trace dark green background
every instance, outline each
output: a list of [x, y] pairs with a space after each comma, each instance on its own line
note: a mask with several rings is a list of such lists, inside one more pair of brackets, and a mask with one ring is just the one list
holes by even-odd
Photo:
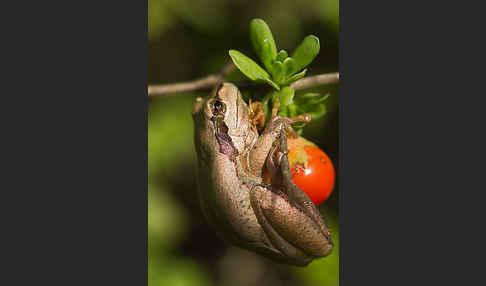
[[[228, 245], [216, 237], [205, 221], [199, 208], [195, 177], [196, 157], [193, 145], [192, 105], [196, 96], [204, 96], [203, 92], [149, 98], [148, 146], [149, 166], [149, 286], [220, 285], [248, 286], [253, 285], [338, 285], [339, 256], [338, 199], [339, 184], [335, 189], [330, 199], [320, 206], [332, 233], [336, 246], [331, 256], [314, 261], [306, 268], [289, 267], [276, 264], [252, 253]], [[249, 38], [249, 24], [252, 18], [263, 18], [272, 30], [278, 48], [291, 52], [306, 35], [313, 34], [320, 38], [321, 52], [308, 68], [308, 75], [338, 71], [338, 27], [338, 0], [309, 1], [241, 1], [205, 0], [149, 0], [148, 84], [152, 84], [185, 81], [216, 72], [229, 60], [228, 49], [238, 49], [256, 60]], [[331, 92], [326, 104], [329, 113], [305, 127], [303, 136], [319, 145], [331, 158], [338, 170], [338, 141], [337, 86], [312, 88], [310, 91]], [[241, 76], [235, 72], [230, 78], [236, 79]]]

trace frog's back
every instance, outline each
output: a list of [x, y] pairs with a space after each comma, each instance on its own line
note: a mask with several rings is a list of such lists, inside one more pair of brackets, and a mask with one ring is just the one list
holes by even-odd
[[249, 196], [251, 189], [258, 181], [245, 180], [243, 181], [238, 176], [238, 170], [240, 167], [237, 163], [230, 160], [222, 154], [216, 154], [214, 160], [210, 160], [206, 166], [202, 161], [198, 167], [199, 194], [202, 208], [206, 217], [215, 230], [219, 231], [220, 235], [229, 240], [235, 243], [253, 241], [257, 242], [267, 239], [258, 222], [251, 205]]

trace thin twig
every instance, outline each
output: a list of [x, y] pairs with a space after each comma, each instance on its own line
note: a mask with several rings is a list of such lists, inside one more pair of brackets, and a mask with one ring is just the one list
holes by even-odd
[[170, 84], [150, 85], [148, 87], [148, 96], [156, 96], [165, 95], [173, 93], [177, 93], [193, 91], [200, 90], [210, 89], [222, 82], [223, 82], [225, 76], [232, 72], [235, 68], [234, 64], [230, 60], [220, 72], [216, 74], [212, 74], [202, 78], [193, 81]]
[[[158, 96], [186, 92], [202, 90], [210, 90], [215, 86], [223, 82], [225, 76], [232, 72], [235, 68], [234, 64], [230, 61], [219, 73], [210, 75], [193, 81], [170, 84], [150, 85], [148, 87], [148, 96]], [[291, 86], [294, 90], [298, 90], [320, 85], [333, 84], [339, 83], [339, 73], [331, 73], [312, 76], [301, 79], [291, 84]]]
[[339, 73], [335, 72], [337, 73], [331, 73], [312, 76], [305, 78], [299, 80], [291, 84], [290, 86], [295, 90], [303, 89], [315, 86], [322, 85], [331, 84], [335, 84], [339, 83]]

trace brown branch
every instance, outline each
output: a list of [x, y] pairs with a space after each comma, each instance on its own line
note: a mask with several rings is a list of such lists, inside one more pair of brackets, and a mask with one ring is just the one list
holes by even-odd
[[339, 73], [334, 73], [322, 74], [320, 75], [312, 76], [305, 78], [299, 80], [291, 84], [290, 86], [295, 90], [303, 89], [319, 85], [334, 84], [340, 83], [339, 82]]
[[156, 96], [165, 95], [173, 93], [177, 93], [193, 91], [200, 90], [210, 89], [222, 82], [223, 82], [225, 76], [232, 72], [235, 68], [234, 64], [230, 61], [225, 66], [218, 74], [212, 74], [202, 78], [193, 81], [170, 84], [150, 85], [148, 87], [148, 96]]
[[[170, 84], [150, 85], [148, 87], [148, 96], [158, 96], [186, 92], [202, 90], [210, 90], [215, 86], [223, 82], [225, 76], [232, 72], [235, 68], [234, 64], [230, 61], [219, 73], [210, 75], [193, 81]], [[334, 84], [339, 83], [339, 73], [331, 73], [312, 76], [298, 80], [290, 85], [295, 90], [303, 89], [319, 85]]]

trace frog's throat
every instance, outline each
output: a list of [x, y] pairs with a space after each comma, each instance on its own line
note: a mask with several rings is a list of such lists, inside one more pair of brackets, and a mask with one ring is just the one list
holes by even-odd
[[213, 123], [214, 127], [215, 136], [219, 145], [219, 152], [227, 156], [231, 161], [235, 162], [235, 158], [237, 153], [237, 151], [231, 138], [228, 134], [229, 129], [223, 119], [215, 117], [211, 118]]

